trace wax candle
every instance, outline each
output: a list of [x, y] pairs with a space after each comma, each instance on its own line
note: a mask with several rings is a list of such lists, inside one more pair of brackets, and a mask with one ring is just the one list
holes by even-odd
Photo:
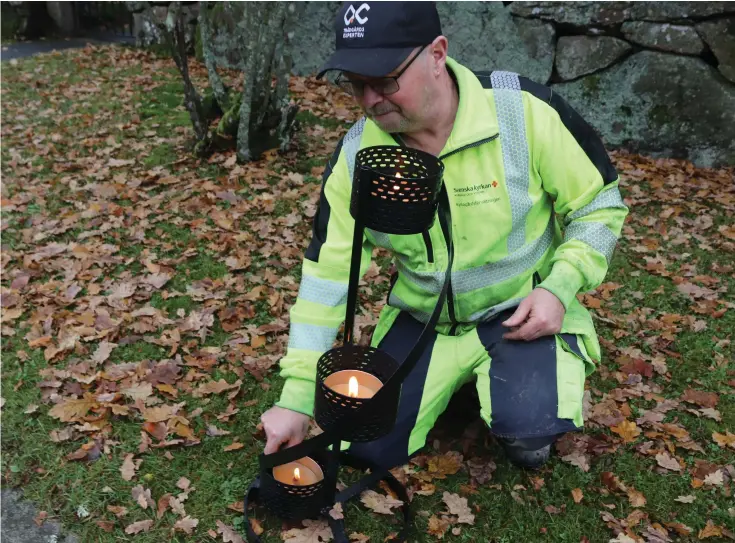
[[359, 370], [342, 370], [332, 374], [325, 379], [324, 384], [335, 392], [344, 396], [365, 399], [371, 398], [383, 385], [382, 381], [373, 375]]
[[312, 459], [308, 457], [304, 457], [298, 460], [274, 467], [273, 470], [273, 477], [280, 482], [287, 485], [296, 486], [305, 486], [314, 484], [320, 481], [324, 478], [323, 472], [320, 466]]

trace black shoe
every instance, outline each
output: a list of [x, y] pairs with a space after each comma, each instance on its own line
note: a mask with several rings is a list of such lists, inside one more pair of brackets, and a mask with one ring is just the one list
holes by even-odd
[[[505, 438], [497, 438], [505, 452], [509, 460], [518, 467], [535, 470], [539, 469], [549, 460], [551, 451], [551, 445], [548, 438], [534, 438], [527, 439]], [[547, 442], [544, 446], [540, 440], [542, 439]]]

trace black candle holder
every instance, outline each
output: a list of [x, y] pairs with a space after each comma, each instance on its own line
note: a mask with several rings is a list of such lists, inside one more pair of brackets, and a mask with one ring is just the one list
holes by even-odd
[[[259, 498], [262, 505], [281, 518], [288, 520], [300, 520], [318, 516], [327, 501], [333, 496], [334, 490], [327, 486], [328, 477], [324, 477], [313, 484], [302, 486], [287, 484], [276, 479], [273, 473], [273, 468], [261, 466], [259, 481]], [[318, 465], [322, 473], [327, 473], [329, 466], [329, 455], [325, 450], [317, 451], [310, 453], [309, 458]]]
[[317, 365], [317, 391], [315, 397], [314, 417], [320, 428], [326, 432], [332, 430], [339, 421], [361, 407], [366, 406], [354, 415], [354, 423], [340, 435], [343, 440], [351, 442], [366, 442], [375, 440], [389, 433], [394, 426], [397, 414], [399, 395], [399, 389], [395, 388], [376, 405], [368, 408], [367, 404], [371, 402], [371, 398], [350, 397], [336, 392], [324, 383], [329, 376], [339, 371], [348, 370], [358, 370], [373, 375], [385, 383], [399, 367], [398, 362], [385, 352], [374, 348], [348, 344], [328, 351], [321, 356]]
[[[341, 441], [369, 442], [388, 434], [395, 425], [399, 402], [401, 384], [418, 361], [439, 318], [448, 291], [454, 252], [451, 237], [451, 220], [448, 241], [448, 267], [443, 287], [434, 310], [415, 345], [401, 364], [383, 350], [354, 344], [354, 320], [363, 236], [365, 227], [384, 233], [400, 235], [421, 234], [432, 226], [436, 217], [442, 186], [443, 164], [437, 157], [419, 150], [404, 147], [378, 146], [361, 149], [356, 156], [350, 211], [355, 221], [354, 229], [343, 345], [323, 353], [318, 362], [315, 391], [314, 416], [323, 433], [299, 444], [269, 455], [260, 455], [260, 475], [250, 486], [244, 500], [247, 538], [250, 543], [260, 542], [247, 519], [248, 502], [256, 499], [279, 517], [293, 520], [326, 515], [337, 543], [348, 543], [343, 522], [332, 518], [327, 514], [336, 502], [345, 502], [383, 479], [403, 501], [404, 526], [395, 541], [404, 542], [410, 525], [410, 514], [406, 489], [385, 469], [340, 452]], [[273, 467], [307, 456], [319, 464], [324, 478], [314, 484], [301, 487], [282, 483], [273, 476]], [[358, 370], [383, 383], [371, 397], [352, 397], [330, 387], [329, 378], [342, 370]], [[341, 464], [373, 471], [353, 486], [338, 493], [336, 488], [338, 468]]]
[[388, 234], [420, 234], [432, 226], [435, 218], [442, 181], [443, 163], [435, 156], [416, 149], [391, 146], [375, 146], [363, 149], [357, 152], [350, 210], [352, 216], [366, 227]]

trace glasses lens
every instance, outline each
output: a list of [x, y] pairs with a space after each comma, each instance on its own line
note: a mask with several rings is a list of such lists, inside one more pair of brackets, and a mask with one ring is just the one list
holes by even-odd
[[382, 95], [389, 95], [394, 93], [398, 91], [399, 87], [396, 78], [392, 77], [387, 77], [389, 78], [380, 79], [370, 83], [370, 86], [378, 93]]
[[348, 80], [350, 79], [340, 77], [335, 83], [345, 92], [353, 96], [361, 96], [362, 94], [363, 85], [359, 82], [355, 82]]

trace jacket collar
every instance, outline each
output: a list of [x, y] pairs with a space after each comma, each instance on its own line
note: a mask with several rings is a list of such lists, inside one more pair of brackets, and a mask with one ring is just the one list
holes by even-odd
[[[450, 57], [447, 57], [447, 68], [454, 74], [459, 90], [459, 104], [452, 131], [440, 155], [444, 155], [462, 147], [493, 136], [498, 133], [498, 125], [495, 113], [489, 102], [491, 98], [473, 72]], [[364, 132], [370, 145], [395, 145], [396, 141], [391, 134], [386, 133], [371, 120], [367, 119]]]

